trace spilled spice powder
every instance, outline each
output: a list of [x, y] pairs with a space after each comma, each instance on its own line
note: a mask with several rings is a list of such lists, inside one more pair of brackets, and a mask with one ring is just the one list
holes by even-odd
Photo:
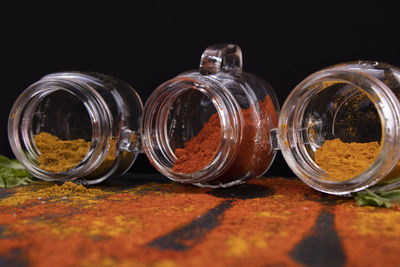
[[380, 151], [380, 146], [377, 142], [359, 143], [355, 142], [347, 143], [342, 141], [338, 138], [331, 140], [326, 140], [322, 146], [315, 151], [315, 163], [325, 170], [333, 181], [345, 181], [351, 179], [365, 171], [376, 159]]
[[109, 193], [97, 188], [91, 188], [89, 189], [81, 185], [76, 184], [72, 182], [66, 182], [61, 185], [54, 185], [45, 188], [41, 188], [36, 191], [30, 192], [18, 192], [11, 196], [0, 201], [0, 206], [15, 206], [23, 205], [27, 201], [31, 199], [36, 199], [49, 201], [58, 201], [61, 199], [68, 199], [72, 201], [82, 201], [86, 202], [90, 199], [94, 199], [100, 196], [109, 194]]
[[[322, 257], [327, 260], [317, 266], [329, 266], [337, 246], [342, 246], [346, 257], [343, 266], [392, 266], [398, 266], [400, 228], [397, 222], [400, 218], [400, 206], [387, 209], [357, 206], [351, 198], [324, 195], [308, 186], [298, 179], [266, 178], [249, 180], [245, 186], [250, 186], [249, 199], [233, 198], [229, 200], [212, 195], [210, 189], [183, 186], [177, 183], [156, 182], [139, 185], [127, 176], [125, 181], [110, 188], [107, 196], [94, 198], [85, 197], [82, 190], [82, 202], [61, 199], [53, 202], [46, 200], [42, 203], [37, 200], [37, 189], [50, 188], [48, 183], [39, 182], [13, 189], [19, 194], [29, 194], [30, 200], [21, 205], [0, 206], [0, 258], [11, 262], [21, 262], [30, 266], [203, 266], [212, 265], [216, 267], [235, 266], [299, 266], [315, 264], [315, 254], [307, 255], [308, 263], [298, 261], [290, 255], [297, 246], [307, 240], [307, 251], [321, 245]], [[173, 244], [168, 250], [150, 246], [155, 239], [168, 237], [167, 246]], [[231, 206], [222, 213], [215, 214], [212, 218], [208, 214], [225, 201], [231, 201]], [[339, 240], [331, 242], [320, 242], [332, 236], [325, 231], [335, 231]], [[321, 225], [318, 218], [327, 211], [333, 215]], [[181, 236], [170, 235], [180, 229], [188, 234], [182, 242]], [[212, 219], [196, 226], [191, 222], [207, 217]], [[272, 193], [262, 197], [258, 193], [269, 189]], [[2, 194], [0, 198], [4, 201], [14, 196]], [[233, 187], [239, 195], [244, 187]], [[203, 233], [204, 225], [215, 225]], [[100, 188], [95, 186], [87, 189], [91, 192]], [[317, 224], [322, 232], [314, 231]]]
[[61, 185], [62, 186], [57, 185], [53, 185], [53, 186], [43, 189], [38, 190], [36, 193], [41, 195], [44, 198], [68, 197], [80, 196], [84, 195], [85, 196], [96, 196], [104, 193], [102, 192], [104, 191], [97, 189], [88, 189], [82, 185], [73, 183], [74, 182], [66, 182]]
[[400, 217], [400, 205], [393, 206], [391, 209], [384, 209], [377, 207], [359, 207], [354, 203], [351, 205], [344, 203], [335, 207], [335, 226], [341, 237], [343, 247], [346, 252], [347, 263], [346, 266], [382, 266], [383, 263], [386, 266], [397, 266], [399, 261], [400, 241], [400, 227], [399, 223]]
[[[261, 176], [272, 160], [271, 148], [269, 142], [269, 130], [277, 125], [277, 113], [269, 94], [264, 101], [259, 103], [263, 118], [260, 119], [266, 123], [259, 124], [256, 119], [255, 115], [256, 111], [254, 106], [241, 110], [243, 115], [244, 123], [242, 141], [239, 145], [236, 158], [229, 169], [220, 177], [216, 178], [213, 182], [219, 183], [232, 181], [242, 176], [247, 172], [253, 170], [253, 177]], [[177, 158], [172, 169], [173, 171], [181, 173], [193, 173], [201, 170], [207, 166], [213, 159], [215, 155], [220, 141], [221, 129], [219, 115], [216, 113], [210, 117], [209, 121], [205, 123], [198, 135], [186, 142], [183, 149], [176, 149], [175, 151]], [[273, 127], [267, 124], [266, 116], [270, 116]], [[260, 140], [255, 140], [257, 136], [261, 136]]]

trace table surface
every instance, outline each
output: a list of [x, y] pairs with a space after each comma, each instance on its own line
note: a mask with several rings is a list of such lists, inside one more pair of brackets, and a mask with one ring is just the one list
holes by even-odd
[[358, 207], [353, 199], [327, 195], [309, 188], [298, 179], [290, 178], [265, 177], [251, 180], [244, 184], [226, 189], [210, 189], [175, 183], [157, 174], [127, 174], [118, 178], [112, 178], [100, 185], [86, 187], [89, 193], [70, 196], [55, 195], [51, 197], [41, 196], [40, 191], [55, 185], [51, 183], [38, 182], [25, 186], [0, 190], [0, 266], [206, 266], [399, 266], [400, 254], [400, 207], [389, 209], [370, 207]]

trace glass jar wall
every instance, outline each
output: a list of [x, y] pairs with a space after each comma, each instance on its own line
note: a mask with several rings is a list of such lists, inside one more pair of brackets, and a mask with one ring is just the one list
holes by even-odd
[[242, 56], [240, 48], [236, 45], [230, 44], [221, 44], [207, 48], [201, 58], [199, 71], [191, 71], [183, 73], [161, 85], [154, 91], [146, 103], [144, 111], [142, 134], [143, 147], [148, 157], [156, 168], [166, 176], [176, 181], [210, 187], [224, 187], [240, 183], [250, 178], [260, 176], [266, 172], [276, 153], [270, 144], [269, 131], [277, 126], [278, 102], [272, 89], [266, 82], [259, 78], [242, 71]]
[[291, 168], [303, 181], [314, 188], [324, 192], [341, 195], [361, 190], [371, 186], [385, 178], [392, 177], [399, 168], [397, 164], [400, 156], [400, 123], [399, 119], [400, 113], [400, 70], [392, 66], [383, 63], [358, 61], [337, 65], [324, 69], [309, 76], [294, 89], [284, 103], [279, 120], [278, 136], [283, 155]]
[[47, 181], [73, 181], [85, 184], [92, 184], [97, 183], [113, 175], [118, 175], [127, 171], [134, 161], [139, 151], [137, 134], [140, 126], [140, 119], [143, 107], [140, 99], [136, 92], [127, 84], [112, 77], [96, 73], [64, 72], [47, 75], [24, 91], [15, 102], [10, 113], [8, 131], [10, 144], [16, 157], [34, 176]]

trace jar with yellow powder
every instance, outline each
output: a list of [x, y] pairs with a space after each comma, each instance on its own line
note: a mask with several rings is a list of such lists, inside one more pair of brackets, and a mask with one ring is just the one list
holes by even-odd
[[134, 161], [139, 151], [137, 133], [139, 129], [143, 106], [139, 96], [131, 86], [115, 78], [97, 73], [69, 72], [64, 72], [47, 75], [26, 89], [18, 98], [14, 104], [10, 113], [8, 131], [10, 144], [17, 159], [36, 177], [48, 181], [73, 181], [84, 184], [92, 184], [100, 182], [113, 175], [118, 175], [127, 171]]
[[387, 64], [376, 62], [359, 61], [336, 65], [314, 73], [301, 82], [286, 99], [281, 111], [278, 128], [272, 131], [273, 140], [276, 148], [281, 150], [288, 164], [295, 174], [307, 184], [318, 190], [333, 194], [344, 195], [365, 189], [385, 179], [395, 178], [400, 175], [400, 165], [398, 164], [400, 156], [400, 69]]

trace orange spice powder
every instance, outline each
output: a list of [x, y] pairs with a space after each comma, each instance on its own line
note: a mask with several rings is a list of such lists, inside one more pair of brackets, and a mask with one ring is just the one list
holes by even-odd
[[337, 138], [332, 140], [326, 140], [322, 146], [315, 151], [315, 163], [327, 172], [330, 178], [335, 181], [345, 181], [353, 178], [365, 171], [376, 159], [380, 151], [380, 146], [377, 142], [359, 143], [355, 142], [349, 143], [344, 142]]
[[[255, 116], [255, 109], [253, 106], [249, 108], [241, 110], [244, 121], [242, 141], [239, 145], [236, 158], [229, 169], [223, 175], [223, 177], [216, 178], [213, 182], [226, 182], [242, 175], [254, 167], [254, 176], [258, 176], [262, 174], [270, 163], [272, 159], [271, 154], [271, 149], [268, 138], [270, 129], [277, 126], [277, 113], [269, 94], [264, 101], [260, 103], [263, 124], [259, 126]], [[217, 113], [211, 116], [209, 120], [203, 127], [199, 134], [185, 143], [184, 148], [175, 149], [175, 154], [177, 158], [172, 169], [173, 171], [183, 173], [192, 173], [204, 169], [213, 159], [219, 146], [221, 131], [220, 120]], [[272, 128], [266, 117], [270, 117]], [[257, 135], [261, 136], [260, 140], [255, 140]]]

